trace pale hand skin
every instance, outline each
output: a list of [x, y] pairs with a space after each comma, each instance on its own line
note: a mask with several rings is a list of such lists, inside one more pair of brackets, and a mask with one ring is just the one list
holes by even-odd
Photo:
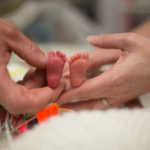
[[[149, 91], [150, 91], [150, 39], [143, 36], [138, 35], [134, 33], [124, 33], [120, 34], [115, 34], [96, 36], [89, 37], [89, 42], [95, 46], [101, 48], [105, 48], [106, 51], [109, 52], [109, 49], [119, 49], [123, 51], [116, 63], [109, 69], [102, 74], [96, 77], [86, 81], [85, 83], [78, 88], [70, 90], [62, 95], [58, 101], [59, 104], [66, 104], [70, 102], [74, 99], [85, 100], [106, 98], [112, 106], [118, 106], [124, 103]], [[103, 103], [99, 100], [94, 100], [92, 101], [84, 102], [80, 102], [75, 104], [71, 104], [70, 107], [75, 108], [97, 108], [104, 109]]]
[[42, 84], [37, 82], [39, 78], [40, 80], [42, 73], [43, 75], [42, 71], [38, 71], [37, 75], [33, 75], [31, 79], [26, 78], [24, 82], [23, 82], [25, 86], [16, 83], [12, 81], [8, 73], [8, 71], [6, 67], [8, 63], [10, 58], [11, 52], [14, 52], [28, 63], [33, 66], [38, 68], [39, 69], [45, 69], [47, 59], [43, 52], [32, 42], [27, 38], [12, 24], [0, 19], [0, 80], [1, 78], [0, 85], [0, 105], [2, 105], [5, 109], [11, 113], [16, 114], [30, 113], [34, 113], [39, 111], [45, 107], [50, 101], [51, 100], [55, 99], [60, 94], [62, 89], [64, 88], [62, 84], [61, 86], [62, 86], [55, 94], [55, 90], [50, 89], [49, 87], [45, 87], [41, 88]]
[[147, 20], [147, 21], [142, 24], [138, 26], [134, 29], [131, 31], [134, 32], [141, 35], [146, 36], [150, 38], [150, 19]]

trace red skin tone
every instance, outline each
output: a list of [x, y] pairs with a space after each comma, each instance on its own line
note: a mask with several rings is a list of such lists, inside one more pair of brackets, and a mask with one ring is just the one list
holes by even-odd
[[65, 62], [66, 62], [66, 56], [60, 52], [58, 51], [55, 53], [54, 51], [50, 51], [48, 55], [47, 70], [47, 78], [48, 86], [54, 89], [57, 88], [60, 82], [60, 80], [62, 76], [63, 71]]

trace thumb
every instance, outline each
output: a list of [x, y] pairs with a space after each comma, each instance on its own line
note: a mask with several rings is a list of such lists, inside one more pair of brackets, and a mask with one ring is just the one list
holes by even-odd
[[[80, 91], [81, 93], [80, 89], [83, 89], [79, 87], [79, 88], [72, 89], [68, 91], [61, 95], [61, 97], [57, 100], [57, 104], [61, 105], [62, 104], [70, 103], [74, 101], [79, 101], [79, 98], [81, 101], [80, 95]], [[82, 94], [84, 94], [83, 92]]]
[[30, 101], [30, 107], [27, 108], [29, 109], [24, 110], [31, 113], [33, 113], [37, 112], [41, 110], [49, 104], [47, 103], [51, 103], [55, 101], [56, 101], [56, 100], [62, 92], [64, 88], [64, 84], [65, 83], [61, 82], [60, 86], [57, 88], [55, 90], [48, 87], [41, 88], [37, 88], [29, 90], [29, 93], [32, 98], [33, 96], [33, 100]]
[[[106, 97], [108, 93], [111, 89], [112, 82], [112, 78], [111, 73], [104, 73], [98, 76], [88, 80], [81, 85], [80, 87], [72, 89], [66, 92], [61, 96], [57, 102], [59, 104], [64, 104], [74, 102], [80, 101], [84, 101], [92, 99], [97, 99]], [[108, 71], [107, 71], [105, 72], [110, 72]]]

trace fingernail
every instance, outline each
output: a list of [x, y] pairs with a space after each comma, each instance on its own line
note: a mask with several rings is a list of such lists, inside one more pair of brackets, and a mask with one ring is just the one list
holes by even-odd
[[90, 42], [96, 42], [98, 40], [98, 36], [96, 35], [91, 35], [93, 36], [88, 36], [87, 40]]

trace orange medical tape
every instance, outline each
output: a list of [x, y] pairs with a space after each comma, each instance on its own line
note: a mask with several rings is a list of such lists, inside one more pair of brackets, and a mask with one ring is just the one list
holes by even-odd
[[55, 116], [59, 114], [59, 109], [57, 104], [55, 103], [51, 105], [42, 110], [36, 114], [36, 117], [39, 123], [41, 123], [48, 119], [49, 118], [53, 116]]
[[56, 103], [53, 104], [47, 107], [39, 112], [34, 116], [28, 120], [16, 127], [14, 131], [15, 131], [21, 128], [22, 131], [22, 127], [26, 126], [28, 123], [35, 119], [39, 120], [38, 121], [38, 123], [42, 123], [48, 119], [54, 116], [59, 115], [59, 111], [61, 115], [61, 112], [74, 112], [73, 110], [66, 108], [64, 108], [60, 107], [60, 109]]

